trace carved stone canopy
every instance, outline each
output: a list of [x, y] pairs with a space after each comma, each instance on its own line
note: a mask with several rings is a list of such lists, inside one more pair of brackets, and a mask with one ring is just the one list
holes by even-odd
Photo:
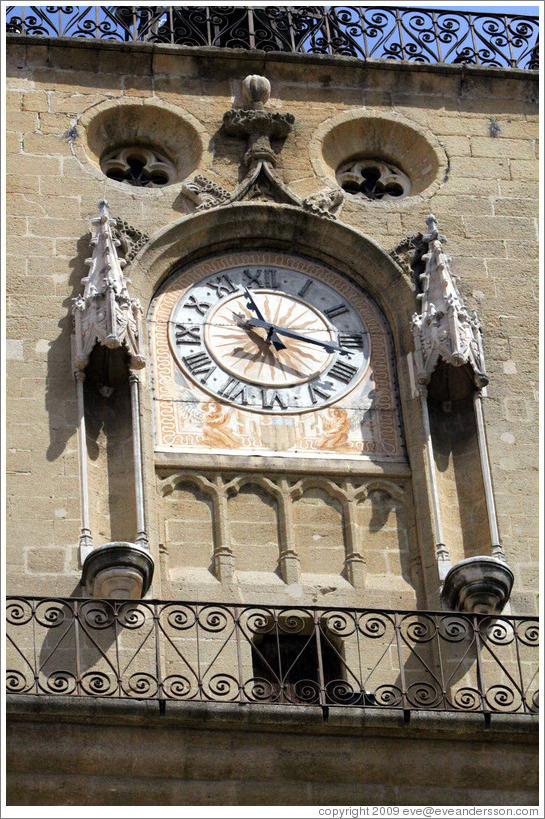
[[423, 292], [416, 297], [421, 301], [421, 313], [413, 315], [411, 326], [415, 343], [414, 355], [417, 371], [417, 380], [422, 385], [427, 385], [440, 359], [451, 366], [458, 367], [469, 364], [475, 385], [479, 389], [487, 385], [488, 379], [485, 368], [481, 325], [476, 311], [469, 311], [457, 287], [457, 278], [450, 269], [450, 258], [444, 253], [442, 243], [447, 240], [439, 233], [435, 216], [429, 215], [426, 220], [428, 231], [422, 238], [429, 250], [422, 257], [425, 262], [425, 271], [419, 276]]
[[89, 362], [89, 357], [96, 343], [111, 349], [124, 347], [129, 355], [131, 369], [139, 369], [145, 366], [145, 359], [141, 347], [142, 340], [141, 321], [142, 310], [138, 300], [130, 297], [127, 286], [131, 282], [123, 274], [123, 267], [128, 263], [117, 255], [121, 243], [117, 235], [117, 221], [110, 216], [108, 203], [104, 199], [98, 204], [99, 216], [91, 221], [97, 230], [91, 240], [92, 256], [84, 261], [90, 268], [88, 275], [82, 279], [85, 292], [73, 300], [72, 310], [74, 318], [74, 342], [73, 363], [76, 370], [84, 370]]

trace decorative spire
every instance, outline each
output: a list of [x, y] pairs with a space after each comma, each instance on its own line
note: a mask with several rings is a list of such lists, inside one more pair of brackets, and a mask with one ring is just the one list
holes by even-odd
[[74, 368], [81, 370], [86, 368], [92, 350], [97, 342], [106, 347], [112, 349], [124, 346], [129, 354], [131, 369], [139, 369], [145, 366], [145, 360], [141, 348], [141, 319], [142, 311], [139, 301], [130, 297], [127, 286], [131, 281], [122, 274], [127, 261], [118, 257], [117, 249], [121, 243], [117, 237], [116, 220], [110, 217], [108, 202], [103, 200], [98, 204], [99, 216], [90, 221], [96, 228], [96, 233], [91, 240], [92, 256], [84, 261], [90, 267], [89, 274], [81, 280], [85, 286], [83, 294], [73, 299], [74, 331], [75, 340], [74, 351]]
[[450, 268], [450, 258], [443, 251], [442, 243], [447, 240], [439, 233], [435, 216], [431, 214], [427, 218], [428, 233], [423, 235], [423, 240], [428, 246], [428, 251], [422, 257], [426, 264], [424, 272], [420, 276], [423, 292], [416, 297], [421, 301], [421, 313], [412, 315], [411, 327], [415, 342], [415, 356], [418, 383], [427, 385], [440, 357], [446, 363], [457, 367], [467, 364], [472, 368], [475, 385], [480, 389], [489, 382], [485, 369], [481, 325], [476, 311], [469, 312], [457, 286], [458, 277], [453, 274]]

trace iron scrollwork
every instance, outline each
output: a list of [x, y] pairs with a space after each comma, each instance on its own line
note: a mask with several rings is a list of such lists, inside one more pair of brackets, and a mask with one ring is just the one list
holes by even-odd
[[412, 710], [531, 714], [537, 713], [538, 620], [534, 618], [452, 613], [301, 607], [260, 606], [166, 601], [116, 601], [112, 600], [9, 597], [7, 601], [7, 692], [14, 695], [47, 695], [199, 702], [275, 703], [290, 706], [330, 706]]

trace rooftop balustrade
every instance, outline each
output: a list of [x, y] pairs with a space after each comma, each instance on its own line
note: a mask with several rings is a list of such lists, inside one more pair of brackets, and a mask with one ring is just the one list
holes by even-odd
[[538, 17], [513, 14], [435, 10], [431, 8], [324, 6], [247, 8], [236, 6], [192, 7], [164, 6], [8, 6], [6, 10], [7, 32], [17, 34], [100, 39], [122, 42], [140, 41], [188, 46], [209, 46], [282, 52], [349, 56], [365, 60], [381, 59], [425, 63], [460, 63], [509, 68], [538, 69]]

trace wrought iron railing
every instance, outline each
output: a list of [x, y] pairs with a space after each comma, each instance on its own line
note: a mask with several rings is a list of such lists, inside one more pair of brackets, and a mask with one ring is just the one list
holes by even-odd
[[347, 609], [145, 601], [11, 597], [7, 598], [7, 691], [11, 694], [143, 699], [170, 701], [333, 706], [353, 708], [456, 711], [460, 712], [536, 714], [537, 706], [538, 623], [536, 618], [367, 609]]
[[269, 7], [253, 8], [225, 6], [202, 7], [148, 6], [7, 6], [7, 32], [35, 35], [99, 38], [121, 41], [143, 41], [191, 46], [210, 46], [352, 56], [362, 59], [388, 59], [429, 63], [464, 63], [503, 67], [538, 68], [538, 18], [524, 15], [458, 11], [436, 11], [430, 8], [328, 7]]

